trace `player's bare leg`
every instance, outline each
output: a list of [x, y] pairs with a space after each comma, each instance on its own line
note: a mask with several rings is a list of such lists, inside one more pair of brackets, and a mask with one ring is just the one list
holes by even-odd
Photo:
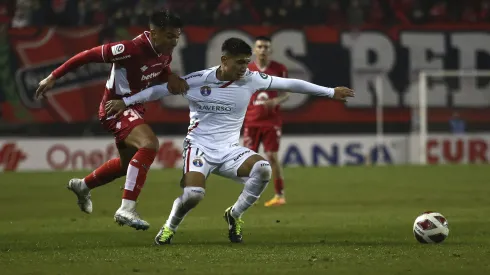
[[272, 169], [272, 177], [274, 181], [275, 192], [275, 196], [264, 204], [266, 207], [282, 205], [286, 203], [284, 192], [283, 173], [282, 168], [279, 161], [277, 152], [266, 152], [266, 154]]
[[119, 155], [120, 157], [112, 159], [103, 164], [84, 178], [82, 179], [74, 178], [69, 181], [67, 188], [76, 194], [77, 198], [77, 203], [80, 209], [84, 212], [90, 214], [93, 210], [90, 190], [104, 185], [111, 182], [116, 179], [126, 175], [126, 173], [129, 162], [136, 152], [137, 148], [127, 147], [123, 148], [118, 148]]
[[[135, 127], [125, 139], [123, 143], [127, 148], [137, 148], [136, 152], [129, 162], [127, 167], [125, 187], [123, 193], [121, 206], [116, 212], [114, 216], [115, 221], [121, 225], [127, 225], [138, 230], [140, 229], [145, 230], [149, 228], [149, 223], [140, 218], [140, 216], [136, 211], [136, 201], [145, 183], [147, 174], [155, 158], [159, 145], [158, 139], [147, 124], [140, 124]], [[128, 162], [125, 158], [124, 162]]]
[[174, 200], [171, 212], [167, 220], [158, 233], [155, 238], [155, 244], [160, 245], [170, 244], [173, 237], [179, 226], [188, 212], [198, 205], [198, 203], [205, 197], [205, 177], [202, 173], [190, 171], [184, 174], [181, 180], [181, 186], [183, 189], [183, 194]]
[[243, 178], [248, 178], [244, 184], [244, 188], [238, 199], [234, 205], [225, 211], [224, 217], [229, 227], [229, 238], [231, 242], [237, 243], [242, 242], [242, 228], [243, 222], [241, 218], [244, 212], [254, 204], [259, 198], [265, 189], [271, 178], [271, 173], [272, 173], [270, 165], [261, 155], [252, 155], [240, 166], [237, 172], [237, 176]]

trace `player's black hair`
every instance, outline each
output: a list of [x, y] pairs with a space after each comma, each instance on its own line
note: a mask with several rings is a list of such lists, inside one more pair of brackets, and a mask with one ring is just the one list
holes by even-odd
[[258, 41], [264, 41], [271, 42], [271, 41], [270, 37], [264, 36], [259, 36], [255, 38], [255, 42]]
[[149, 19], [150, 25], [161, 28], [169, 27], [174, 28], [181, 28], [183, 27], [183, 23], [180, 17], [176, 14], [167, 10], [163, 10], [159, 11], [156, 11], [151, 14]]
[[239, 55], [252, 55], [252, 48], [246, 42], [241, 39], [237, 38], [230, 38], [226, 40], [225, 40], [223, 44], [221, 49], [223, 54], [226, 55], [230, 55], [234, 56]]

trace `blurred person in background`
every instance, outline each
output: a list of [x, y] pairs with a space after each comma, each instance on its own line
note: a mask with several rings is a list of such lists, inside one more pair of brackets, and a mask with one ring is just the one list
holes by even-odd
[[451, 131], [454, 134], [464, 134], [466, 131], [466, 123], [460, 116], [458, 112], [454, 112], [449, 122]]
[[[281, 165], [278, 157], [278, 153], [281, 135], [282, 120], [280, 110], [280, 104], [284, 103], [289, 97], [288, 93], [276, 91], [259, 91], [252, 95], [247, 111], [244, 124], [244, 146], [258, 153], [260, 144], [262, 144], [268, 160], [271, 166], [275, 189], [275, 196], [270, 200], [265, 203], [265, 206], [275, 206], [285, 204], [283, 176]], [[270, 37], [260, 36], [257, 37], [253, 48], [255, 59], [247, 68], [251, 71], [257, 71], [269, 75], [287, 78], [288, 74], [287, 68], [282, 64], [271, 59], [272, 49]]]

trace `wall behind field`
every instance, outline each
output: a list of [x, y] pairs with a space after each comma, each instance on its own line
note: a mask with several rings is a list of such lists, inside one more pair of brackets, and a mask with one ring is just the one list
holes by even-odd
[[[274, 58], [288, 67], [291, 77], [308, 80], [321, 85], [332, 86], [343, 85], [353, 87], [356, 91], [357, 97], [345, 105], [320, 98], [294, 94], [284, 106], [284, 134], [334, 134], [375, 133], [375, 102], [374, 79], [380, 74], [384, 79], [383, 83], [385, 115], [384, 120], [385, 131], [389, 133], [408, 133], [412, 127], [411, 109], [417, 104], [413, 99], [417, 92], [417, 72], [422, 69], [490, 69], [490, 43], [480, 43], [490, 41], [489, 24], [439, 25], [405, 27], [367, 27], [359, 32], [345, 31], [341, 28], [322, 26], [294, 28], [255, 26], [243, 26], [231, 28], [203, 27], [186, 27], [173, 57], [172, 70], [184, 74], [214, 65], [219, 59], [219, 43], [231, 36], [240, 37], [250, 42], [257, 35], [271, 35], [274, 46]], [[75, 29], [57, 28], [22, 28], [8, 30], [8, 47], [0, 51], [0, 57], [9, 64], [1, 71], [0, 84], [2, 90], [1, 105], [0, 136], [104, 136], [108, 134], [100, 127], [96, 114], [99, 102], [110, 66], [106, 64], [93, 64], [85, 66], [59, 80], [55, 89], [45, 101], [35, 101], [33, 97], [38, 82], [64, 61], [78, 52], [106, 41], [101, 27], [84, 27]], [[453, 79], [434, 79], [429, 82], [429, 130], [444, 132], [450, 130], [448, 121], [456, 109], [467, 122], [467, 130], [471, 132], [490, 130], [490, 116], [489, 79]], [[180, 97], [173, 97], [149, 104], [145, 117], [159, 135], [182, 135], [186, 132], [188, 117], [185, 100]], [[141, 32], [143, 28], [132, 27], [120, 32], [122, 36], [113, 39], [129, 39]]]
[[[310, 166], [377, 165], [396, 165], [417, 163], [419, 153], [417, 136], [404, 135], [389, 135], [380, 140], [376, 136], [366, 135], [348, 136], [344, 135], [324, 136], [326, 135], [308, 136], [285, 136], [281, 141], [279, 157], [285, 167]], [[0, 167], [5, 171], [57, 171], [90, 170], [94, 169], [108, 160], [117, 156], [117, 151], [112, 138], [66, 138], [62, 139], [44, 138], [17, 138], [13, 139], [0, 139]], [[427, 160], [429, 164], [451, 164], [488, 163], [490, 156], [490, 133], [486, 134], [464, 135], [457, 136], [451, 135], [430, 135], [427, 142]], [[159, 149], [152, 169], [182, 168], [182, 137], [168, 136], [161, 136]]]

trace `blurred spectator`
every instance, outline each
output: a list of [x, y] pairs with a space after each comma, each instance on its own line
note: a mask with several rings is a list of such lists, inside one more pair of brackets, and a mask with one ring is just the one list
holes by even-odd
[[349, 25], [355, 28], [356, 28], [360, 26], [364, 23], [364, 18], [365, 18], [364, 14], [364, 10], [361, 5], [360, 0], [350, 0], [350, 5], [348, 11], [348, 21]]
[[413, 8], [410, 15], [412, 22], [417, 24], [421, 24], [425, 22], [427, 18], [428, 14], [426, 10], [424, 8], [420, 1], [416, 1], [413, 6]]
[[345, 23], [346, 22], [345, 17], [346, 16], [342, 13], [340, 5], [338, 0], [333, 0], [328, 3], [326, 14], [327, 18], [326, 19], [326, 24], [329, 25], [341, 25]]
[[450, 124], [451, 132], [455, 134], [461, 134], [465, 133], [466, 129], [466, 123], [460, 116], [458, 112], [454, 112], [452, 117], [449, 122]]
[[382, 7], [380, 3], [380, 0], [373, 0], [371, 4], [371, 6], [368, 13], [368, 23], [380, 25], [384, 23], [386, 16]]
[[446, 1], [441, 0], [434, 4], [430, 10], [431, 21], [437, 23], [442, 23], [447, 22], [449, 18], [448, 13], [448, 9], [447, 5], [448, 5]]
[[481, 1], [479, 9], [479, 16], [478, 14], [479, 21], [484, 22], [489, 22], [490, 16], [490, 0], [485, 0]]
[[154, 10], [164, 8], [170, 9], [180, 14], [187, 25], [218, 25], [227, 26], [241, 24], [285, 25], [299, 26], [324, 24], [329, 25], [350, 25], [357, 28], [366, 23], [385, 26], [392, 24], [402, 24], [451, 23], [456, 22], [469, 23], [490, 22], [490, 0], [304, 0], [120, 0], [0, 0], [0, 20], [9, 20], [12, 27], [39, 26], [47, 25], [70, 26], [98, 25], [105, 24], [111, 20], [116, 24], [123, 26], [135, 25], [146, 26], [148, 22], [148, 17]]
[[465, 6], [461, 17], [461, 21], [465, 23], [473, 23], [478, 22], [479, 18], [475, 7], [471, 5], [467, 5], [469, 6]]
[[26, 0], [17, 0], [16, 5], [14, 16], [13, 15], [11, 26], [14, 28], [20, 28], [25, 27], [31, 25], [30, 16], [30, 2], [32, 1]]
[[220, 25], [231, 25], [246, 24], [248, 19], [250, 19], [250, 15], [243, 7], [242, 2], [235, 0], [222, 0], [220, 4], [219, 4], [215, 13], [215, 22]]

